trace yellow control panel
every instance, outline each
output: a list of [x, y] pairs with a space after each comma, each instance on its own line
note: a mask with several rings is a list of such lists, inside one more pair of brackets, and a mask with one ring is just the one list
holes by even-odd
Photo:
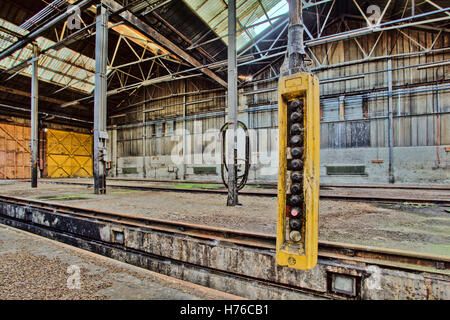
[[302, 270], [308, 270], [314, 268], [317, 263], [318, 245], [319, 174], [320, 170], [320, 105], [319, 82], [316, 76], [306, 73], [298, 73], [293, 75], [281, 77], [279, 81], [278, 91], [279, 97], [278, 115], [279, 129], [279, 160], [278, 183], [276, 259], [279, 265]]

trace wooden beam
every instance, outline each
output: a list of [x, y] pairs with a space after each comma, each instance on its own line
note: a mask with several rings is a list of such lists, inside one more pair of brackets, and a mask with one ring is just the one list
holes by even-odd
[[[146, 23], [127, 10], [125, 10], [118, 15], [126, 22], [131, 25], [135, 28], [159, 43], [167, 49], [193, 66], [199, 68], [200, 71], [226, 88], [228, 83], [213, 72], [207, 68], [201, 68], [204, 65], [186, 52], [186, 51], [179, 47], [150, 26]], [[120, 10], [124, 7], [113, 0], [104, 0], [103, 3], [110, 7], [113, 12]]]

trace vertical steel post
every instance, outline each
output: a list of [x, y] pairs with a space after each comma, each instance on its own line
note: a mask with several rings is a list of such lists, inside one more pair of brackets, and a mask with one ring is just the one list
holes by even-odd
[[37, 188], [38, 178], [38, 138], [39, 140], [38, 131], [38, 100], [39, 96], [38, 83], [38, 71], [39, 49], [37, 44], [33, 44], [32, 76], [31, 95], [31, 188]]
[[106, 194], [106, 146], [107, 134], [106, 130], [107, 114], [107, 78], [106, 74], [107, 64], [108, 40], [108, 15], [107, 8], [100, 3], [97, 7], [96, 30], [96, 62], [95, 77], [94, 110], [94, 185], [94, 190], [95, 194]]
[[228, 193], [227, 206], [236, 206], [238, 203], [237, 176], [237, 97], [237, 70], [236, 35], [236, 0], [229, 0], [228, 5], [228, 118], [229, 128], [232, 133], [228, 140], [228, 161], [229, 165], [228, 176]]
[[187, 113], [186, 96], [187, 88], [187, 79], [182, 81], [184, 89], [183, 100], [183, 180], [186, 180], [187, 174], [186, 176], [187, 164], [187, 123], [186, 119]]
[[289, 68], [289, 74], [294, 74], [300, 72], [306, 71], [304, 60], [306, 55], [303, 38], [304, 30], [303, 18], [302, 13], [302, 0], [289, 0], [290, 21], [288, 31], [288, 45], [287, 49]]
[[144, 102], [142, 108], [142, 117], [143, 115], [142, 122], [142, 139], [143, 147], [142, 145], [143, 161], [143, 176], [144, 180], [147, 176], [146, 169], [146, 152], [147, 154], [146, 147], [147, 136], [146, 133], [146, 114], [145, 109], [146, 111], [146, 88], [144, 88]]
[[393, 95], [392, 72], [392, 60], [389, 58], [387, 67], [388, 69], [388, 89], [389, 93], [388, 106], [388, 135], [389, 157], [389, 183], [394, 183], [393, 164], [394, 159], [393, 150]]

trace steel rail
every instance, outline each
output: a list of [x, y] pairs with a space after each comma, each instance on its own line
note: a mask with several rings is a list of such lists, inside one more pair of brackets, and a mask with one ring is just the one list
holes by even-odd
[[[418, 299], [448, 299], [450, 281], [449, 258], [402, 251], [320, 241], [318, 265], [309, 272], [302, 272], [277, 266], [274, 257], [275, 237], [270, 235], [139, 217], [16, 198], [0, 196], [0, 223], [30, 232], [137, 266], [222, 291], [254, 299], [302, 299], [309, 297], [332, 299]], [[353, 282], [352, 290], [343, 292], [333, 285], [333, 280], [339, 277]], [[374, 281], [383, 287], [372, 287]]]
[[[146, 228], [157, 231], [191, 237], [217, 241], [262, 250], [275, 251], [275, 235], [228, 229], [168, 220], [157, 219], [120, 213], [97, 210], [40, 201], [0, 195], [0, 202], [7, 204], [24, 206], [28, 209], [44, 209], [55, 213], [78, 217], [94, 219], [101, 222], [112, 222], [138, 228]], [[450, 257], [411, 252], [407, 251], [325, 241], [321, 240], [319, 244], [319, 258], [329, 258], [348, 261], [369, 263], [399, 270], [406, 270], [425, 271], [433, 273], [450, 275]]]
[[[376, 196], [344, 195], [334, 194], [332, 195], [320, 195], [320, 199], [327, 200], [362, 202], [405, 203], [405, 202], [414, 203], [430, 203], [446, 205], [450, 205], [450, 199], [436, 198], [424, 198], [406, 197], [398, 198], [394, 196]], [[190, 189], [174, 188], [158, 186], [147, 186], [125, 185], [115, 185], [109, 184], [108, 187], [115, 189], [123, 189], [143, 191], [156, 191], [167, 192], [190, 193], [217, 194], [227, 194], [227, 190], [209, 189], [196, 189], [192, 188]], [[247, 196], [268, 197], [277, 197], [276, 191], [255, 191], [241, 190], [239, 194]], [[47, 180], [41, 180], [41, 183], [54, 184], [85, 186], [93, 186], [89, 183], [73, 182], [51, 181]]]
[[[204, 239], [217, 241], [264, 250], [275, 250], [275, 235], [213, 227], [182, 222], [144, 217], [126, 214], [90, 209], [66, 205], [6, 196], [0, 196], [0, 202], [16, 205], [21, 205], [27, 208], [44, 209], [66, 215], [93, 219], [103, 222], [112, 222], [138, 228], [147, 228], [157, 231]], [[319, 258], [329, 258], [374, 264], [399, 270], [409, 270], [424, 271], [424, 267], [427, 272], [450, 275], [450, 257], [431, 255], [400, 250], [380, 248], [376, 247], [341, 243], [325, 241], [319, 241]]]

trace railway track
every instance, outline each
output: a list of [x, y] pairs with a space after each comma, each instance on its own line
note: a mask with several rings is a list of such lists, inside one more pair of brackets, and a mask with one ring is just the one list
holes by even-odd
[[[303, 298], [308, 297], [350, 299], [403, 298], [422, 295], [426, 299], [450, 299], [450, 258], [409, 252], [321, 241], [319, 245], [319, 264], [314, 270], [305, 272], [279, 267], [274, 263], [275, 239], [273, 235], [247, 232], [115, 213], [4, 196], [0, 196], [0, 222], [15, 227], [29, 231], [155, 271], [233, 294], [255, 299], [280, 298]], [[353, 283], [352, 291], [344, 292], [333, 287], [337, 276]]]
[[[374, 195], [366, 196], [347, 194], [341, 194], [330, 192], [324, 194], [323, 191], [320, 195], [320, 199], [328, 200], [345, 201], [368, 202], [399, 203], [413, 203], [418, 204], [429, 203], [450, 206], [450, 191], [449, 193], [449, 197], [432, 198], [428, 196], [425, 196], [421, 198], [413, 197], [407, 197], [403, 196], [400, 198], [395, 196], [379, 195]], [[210, 189], [192, 188], [186, 189], [182, 188], [159, 186], [144, 186], [125, 184], [121, 185], [117, 184], [110, 184], [106, 187], [116, 189], [123, 189], [145, 191], [180, 192], [187, 193], [220, 194], [223, 195], [227, 195], [227, 190], [221, 189]], [[277, 192], [270, 190], [249, 191], [244, 189], [238, 193], [244, 195], [258, 197], [277, 197]], [[93, 184], [81, 182], [55, 181], [44, 180], [40, 183], [69, 185], [88, 186], [93, 186]]]

